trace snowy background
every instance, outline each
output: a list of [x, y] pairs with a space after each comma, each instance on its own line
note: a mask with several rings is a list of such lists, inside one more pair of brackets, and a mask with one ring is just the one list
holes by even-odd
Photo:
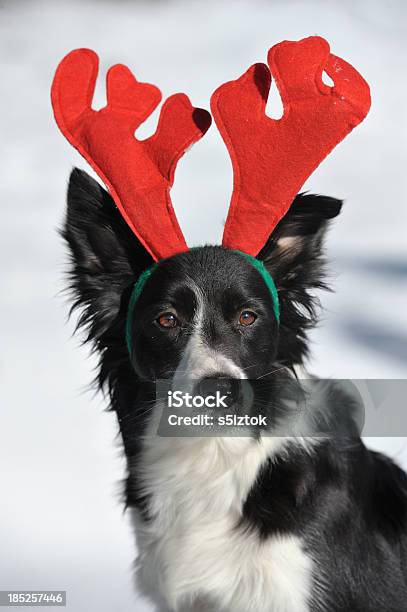
[[[346, 204], [328, 239], [336, 294], [323, 296], [326, 309], [320, 329], [313, 334], [314, 348], [312, 371], [322, 376], [362, 378], [407, 378], [407, 341], [406, 140], [407, 85], [405, 81], [407, 4], [404, 0], [202, 1], [26, 1], [0, 2], [1, 95], [1, 261], [0, 375], [1, 393], [0, 456], [0, 589], [65, 589], [68, 593], [68, 609], [75, 611], [148, 611], [149, 607], [138, 599], [132, 588], [133, 536], [120, 502], [123, 463], [114, 415], [104, 412], [104, 401], [86, 390], [95, 365], [77, 339], [71, 339], [75, 321], [66, 322], [68, 307], [60, 294], [67, 254], [55, 230], [63, 218], [67, 179], [72, 165], [87, 166], [61, 136], [53, 121], [49, 100], [50, 83], [58, 61], [71, 49], [88, 45], [100, 54], [102, 71], [115, 62], [127, 63], [139, 79], [159, 85], [165, 97], [176, 91], [187, 91], [195, 105], [208, 108], [210, 93], [222, 82], [238, 76], [254, 61], [265, 61], [267, 49], [277, 41], [319, 34], [329, 39], [333, 52], [351, 61], [372, 85], [373, 107], [366, 121], [331, 154], [305, 186], [309, 189], [346, 199]], [[180, 162], [173, 191], [174, 205], [190, 244], [219, 241], [230, 195], [232, 178], [227, 152], [215, 128]], [[385, 449], [407, 467], [407, 438], [370, 439], [369, 444]], [[103, 106], [104, 86], [99, 81], [95, 106]], [[141, 130], [146, 135], [154, 130], [157, 113]]]

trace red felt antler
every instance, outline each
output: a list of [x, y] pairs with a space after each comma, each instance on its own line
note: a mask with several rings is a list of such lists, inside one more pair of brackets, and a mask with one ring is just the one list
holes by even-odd
[[152, 85], [138, 82], [125, 65], [116, 65], [110, 69], [107, 76], [107, 106], [96, 112], [91, 107], [98, 70], [98, 57], [92, 50], [80, 49], [68, 54], [61, 62], [56, 72], [52, 87], [52, 102], [56, 120], [62, 132], [69, 141], [85, 158], [105, 183], [127, 223], [156, 261], [188, 249], [175, 216], [169, 193], [173, 181], [176, 164], [187, 148], [200, 139], [210, 126], [211, 120], [209, 113], [202, 109], [194, 108], [185, 94], [176, 94], [167, 99], [162, 108], [156, 133], [144, 141], [137, 140], [134, 135], [135, 130], [153, 111], [161, 100], [161, 94], [158, 88]]
[[[223, 246], [255, 255], [261, 250], [275, 226], [287, 211], [294, 198], [308, 177], [333, 148], [357, 125], [364, 119], [370, 107], [370, 95], [368, 85], [355, 69], [343, 60], [331, 54], [328, 43], [320, 37], [310, 37], [297, 42], [285, 41], [270, 48], [268, 62], [282, 99], [285, 113], [279, 121], [266, 117], [265, 110], [271, 79], [268, 67], [263, 64], [255, 64], [239, 79], [220, 86], [211, 97], [211, 110], [231, 157], [234, 174], [234, 189], [223, 237]], [[333, 79], [334, 87], [328, 87], [322, 81], [323, 69]]]

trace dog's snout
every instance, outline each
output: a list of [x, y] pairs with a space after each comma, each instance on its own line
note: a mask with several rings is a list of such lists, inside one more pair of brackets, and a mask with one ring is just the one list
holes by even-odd
[[204, 397], [213, 396], [220, 396], [225, 398], [224, 401], [228, 406], [230, 406], [237, 402], [240, 396], [240, 380], [229, 376], [229, 375], [221, 373], [210, 376], [207, 376], [202, 378], [196, 382], [194, 394]]

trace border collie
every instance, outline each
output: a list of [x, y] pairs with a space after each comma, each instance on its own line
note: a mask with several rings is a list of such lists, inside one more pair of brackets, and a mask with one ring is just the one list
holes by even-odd
[[[117, 413], [128, 467], [126, 491], [127, 506], [133, 515], [138, 548], [137, 573], [138, 587], [160, 611], [253, 612], [401, 612], [407, 610], [407, 476], [387, 457], [366, 449], [352, 417], [340, 435], [316, 435], [306, 415], [295, 430], [284, 428], [284, 408], [290, 414], [290, 402], [283, 396], [308, 354], [307, 331], [316, 323], [318, 306], [313, 290], [325, 287], [323, 239], [330, 220], [340, 213], [341, 203], [336, 198], [299, 194], [259, 255], [277, 285], [281, 310], [279, 326], [270, 293], [253, 266], [237, 252], [216, 246], [197, 248], [162, 261], [148, 279], [134, 308], [130, 330], [131, 358], [126, 343], [126, 322], [130, 296], [136, 279], [153, 262], [124, 221], [107, 192], [83, 172], [74, 169], [69, 183], [68, 210], [63, 232], [71, 253], [71, 283], [76, 305], [82, 312], [79, 323], [100, 355], [99, 386], [109, 390], [112, 409]], [[156, 382], [186, 379], [202, 383], [218, 379], [230, 390], [244, 381], [265, 381], [269, 400], [255, 405], [279, 407], [279, 416], [269, 428], [253, 427], [244, 435], [157, 435], [163, 408], [156, 394]], [[339, 410], [350, 415], [355, 400], [345, 392], [335, 392], [329, 383], [320, 384], [312, 397], [312, 417], [335, 421]]]

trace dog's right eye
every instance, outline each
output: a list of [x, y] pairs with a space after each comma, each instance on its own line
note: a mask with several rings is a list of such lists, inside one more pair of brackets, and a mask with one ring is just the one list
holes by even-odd
[[157, 319], [157, 322], [160, 326], [161, 327], [169, 329], [170, 328], [174, 328], [178, 326], [179, 322], [177, 318], [173, 313], [169, 312], [164, 312], [166, 313], [162, 313]]

